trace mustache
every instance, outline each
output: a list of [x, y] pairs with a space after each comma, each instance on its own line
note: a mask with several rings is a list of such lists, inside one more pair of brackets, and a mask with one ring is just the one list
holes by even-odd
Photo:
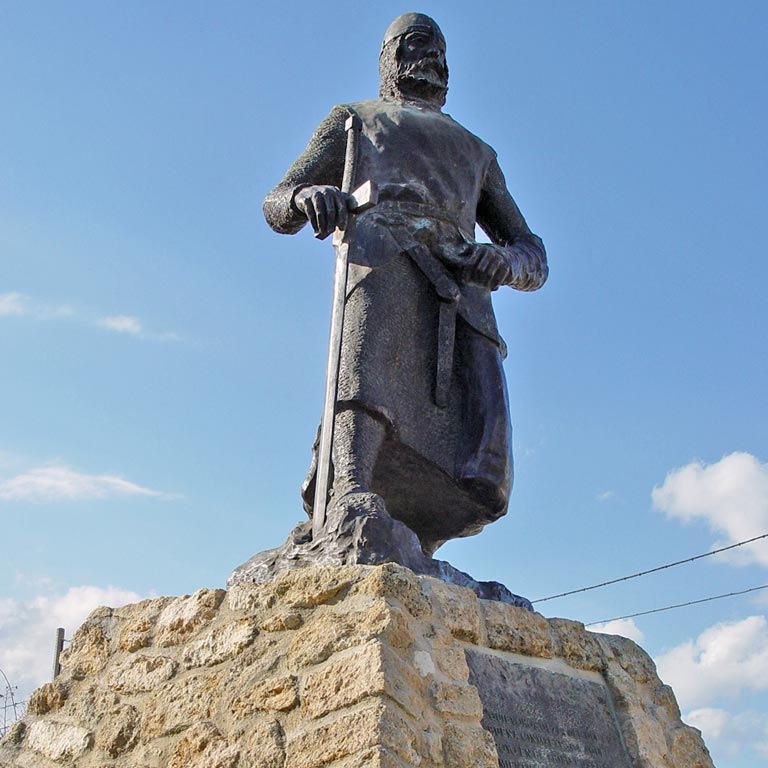
[[445, 86], [448, 79], [448, 71], [446, 66], [436, 59], [424, 59], [407, 65], [401, 65], [398, 74], [398, 80], [403, 79], [411, 79], [424, 80], [434, 85]]

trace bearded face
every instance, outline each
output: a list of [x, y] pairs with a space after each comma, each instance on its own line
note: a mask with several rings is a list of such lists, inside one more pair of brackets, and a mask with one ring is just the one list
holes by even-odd
[[445, 56], [445, 43], [439, 31], [434, 29], [416, 28], [384, 44], [380, 59], [380, 74], [381, 78], [380, 95], [384, 98], [415, 98], [443, 106], [448, 87], [448, 69]]

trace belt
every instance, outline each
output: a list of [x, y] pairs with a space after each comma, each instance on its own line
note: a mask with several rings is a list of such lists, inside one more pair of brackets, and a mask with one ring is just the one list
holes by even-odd
[[463, 238], [469, 242], [474, 242], [474, 238], [468, 235], [460, 223], [458, 216], [454, 216], [451, 211], [428, 204], [413, 202], [402, 202], [395, 200], [379, 200], [376, 206], [376, 211], [380, 212], [385, 211], [392, 211], [393, 213], [422, 218], [427, 218], [434, 219], [449, 224], [459, 231]]
[[[414, 263], [432, 285], [439, 298], [439, 319], [437, 345], [437, 361], [434, 398], [436, 405], [441, 408], [447, 407], [453, 366], [455, 340], [456, 318], [461, 293], [457, 284], [443, 264], [434, 257], [426, 246], [416, 240], [404, 226], [391, 226], [390, 232], [402, 250]], [[398, 204], [398, 212], [407, 212]]]

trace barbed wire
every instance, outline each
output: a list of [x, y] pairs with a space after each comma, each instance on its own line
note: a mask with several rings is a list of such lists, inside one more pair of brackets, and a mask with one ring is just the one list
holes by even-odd
[[637, 617], [675, 609], [721, 599], [733, 596], [741, 595], [765, 589], [768, 589], [768, 584], [763, 585], [739, 591], [732, 592], [677, 604], [654, 609], [592, 622], [586, 623], [585, 626], [593, 626], [597, 624], [602, 624], [614, 621], [633, 618]]
[[17, 701], [15, 697], [14, 691], [18, 690], [18, 686], [13, 686], [1, 668], [0, 671], [0, 678], [4, 683], [4, 692], [0, 694], [0, 711], [2, 711], [2, 720], [0, 723], [0, 737], [4, 736], [13, 724], [15, 722], [23, 717], [26, 711], [26, 701]]
[[618, 578], [606, 581], [593, 585], [534, 600], [530, 601], [535, 604], [596, 589], [643, 576], [660, 571], [715, 555], [759, 540], [768, 538], [768, 532], [758, 536], [724, 547], [691, 557]]

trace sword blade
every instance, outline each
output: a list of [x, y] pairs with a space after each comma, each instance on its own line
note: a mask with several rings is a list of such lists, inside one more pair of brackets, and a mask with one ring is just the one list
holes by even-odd
[[318, 456], [315, 492], [313, 507], [313, 540], [319, 536], [325, 523], [333, 438], [333, 432], [338, 384], [339, 365], [344, 317], [348, 266], [348, 244], [345, 237], [338, 237], [339, 229], [334, 235], [334, 248], [336, 253], [329, 348], [326, 375], [326, 383]]

